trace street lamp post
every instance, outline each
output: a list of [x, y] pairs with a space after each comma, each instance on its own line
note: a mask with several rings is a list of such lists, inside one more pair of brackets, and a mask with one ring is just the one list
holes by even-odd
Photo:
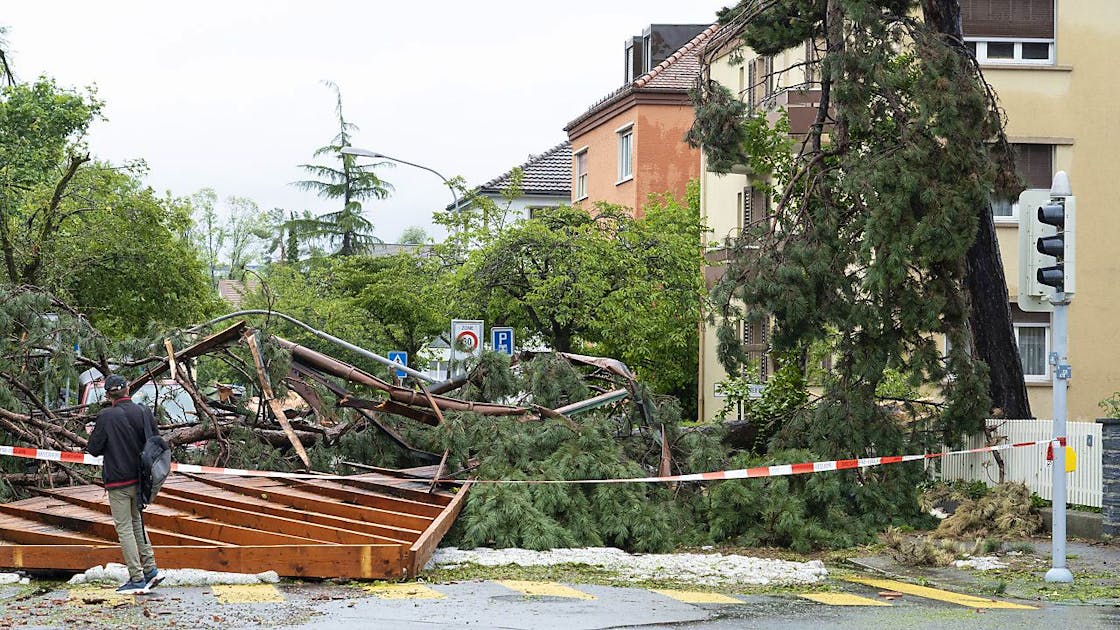
[[[432, 168], [397, 158], [391, 157], [375, 151], [348, 146], [341, 149], [341, 153], [349, 155], [360, 156], [388, 160], [404, 164], [430, 172], [436, 175], [447, 185], [453, 196], [455, 209], [459, 211], [459, 202], [457, 194], [454, 187], [449, 180], [440, 173]], [[448, 377], [451, 378], [453, 373], [454, 347], [452, 347], [449, 354], [448, 371]]]
[[440, 173], [432, 168], [397, 158], [385, 155], [381, 153], [364, 149], [353, 147], [342, 147], [341, 153], [349, 155], [368, 157], [388, 160], [404, 164], [428, 171], [439, 177], [448, 187], [453, 195], [454, 203], [454, 207], [458, 210], [459, 203], [457, 195], [454, 188], [449, 180]]

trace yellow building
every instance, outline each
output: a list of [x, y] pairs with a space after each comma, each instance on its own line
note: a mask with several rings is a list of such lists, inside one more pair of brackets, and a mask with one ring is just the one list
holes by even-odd
[[[1120, 140], [1120, 87], [1111, 75], [1113, 52], [1120, 53], [1120, 0], [961, 0], [964, 34], [1007, 113], [1007, 134], [1019, 157], [1019, 167], [1030, 188], [1049, 188], [1051, 174], [1059, 169], [1068, 172], [1077, 201], [1077, 293], [1069, 309], [1069, 359], [1074, 371], [1067, 394], [1070, 420], [1090, 420], [1100, 415], [1098, 402], [1120, 389], [1120, 328], [1112, 318], [1120, 314], [1120, 261], [1110, 240], [1120, 233], [1120, 219], [1112, 219], [1114, 194], [1120, 187], [1120, 170], [1115, 165], [1114, 150]], [[811, 79], [797, 63], [814, 50], [811, 46], [763, 59], [746, 50], [741, 64], [731, 63], [732, 43], [717, 33], [712, 42], [714, 60], [708, 68], [711, 78], [739, 94], [744, 101], [771, 111], [786, 107], [795, 133], [814, 103]], [[1052, 417], [1051, 376], [1047, 359], [1051, 342], [1049, 313], [1025, 313], [1014, 304], [1017, 296], [1019, 207], [1008, 201], [995, 203], [995, 224], [1008, 282], [1009, 296], [1033, 413], [1042, 418]], [[734, 234], [769, 201], [754, 192], [746, 175], [710, 173], [702, 163], [701, 210], [716, 242]], [[717, 359], [714, 330], [704, 327], [700, 344], [700, 418], [712, 420], [723, 406], [716, 386], [727, 377]], [[760, 364], [766, 367], [764, 330], [746, 331], [743, 338], [756, 345]], [[708, 254], [711, 260], [718, 261], [718, 247]]]

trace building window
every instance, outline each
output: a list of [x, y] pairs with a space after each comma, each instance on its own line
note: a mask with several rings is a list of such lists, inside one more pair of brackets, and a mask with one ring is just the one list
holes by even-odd
[[1014, 324], [1015, 332], [1025, 379], [1029, 381], [1044, 381], [1049, 380], [1048, 358], [1049, 350], [1049, 326], [1037, 324]]
[[[1050, 189], [1054, 166], [1053, 161], [1053, 145], [1047, 144], [1012, 143], [1011, 147], [1015, 155], [1017, 172], [1028, 189]], [[993, 199], [992, 203], [993, 215], [997, 222], [1017, 222], [1019, 210], [1017, 200], [1005, 199]]]
[[617, 131], [618, 141], [618, 184], [633, 178], [633, 128], [631, 124]]
[[586, 198], [588, 194], [587, 180], [588, 176], [588, 161], [587, 148], [574, 155], [575, 164], [576, 184], [575, 189], [576, 193], [575, 200], [580, 200]]
[[981, 63], [1004, 64], [1055, 64], [1055, 0], [961, 0], [962, 27], [967, 44]]
[[1025, 380], [1029, 382], [1050, 382], [1049, 358], [1051, 339], [1050, 314], [1043, 312], [1029, 312], [1023, 311], [1013, 304], [1012, 309], [1012, 319]]

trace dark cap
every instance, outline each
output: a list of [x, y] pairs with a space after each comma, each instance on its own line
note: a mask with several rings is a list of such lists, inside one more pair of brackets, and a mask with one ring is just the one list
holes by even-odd
[[107, 392], [117, 392], [126, 389], [128, 385], [128, 381], [122, 376], [114, 374], [105, 379], [105, 388]]

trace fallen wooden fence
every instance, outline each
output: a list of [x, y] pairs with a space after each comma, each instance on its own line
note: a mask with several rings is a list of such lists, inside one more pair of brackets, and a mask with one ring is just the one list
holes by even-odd
[[[468, 487], [464, 486], [455, 493], [439, 490], [430, 492], [430, 479], [371, 473], [339, 479], [286, 480], [215, 475], [173, 475], [167, 480], [156, 501], [144, 511], [144, 520], [160, 567], [251, 573], [273, 570], [285, 577], [388, 579], [415, 578], [461, 511]], [[122, 559], [104, 488], [88, 485], [42, 490], [42, 496], [0, 505], [0, 568], [80, 570]]]

